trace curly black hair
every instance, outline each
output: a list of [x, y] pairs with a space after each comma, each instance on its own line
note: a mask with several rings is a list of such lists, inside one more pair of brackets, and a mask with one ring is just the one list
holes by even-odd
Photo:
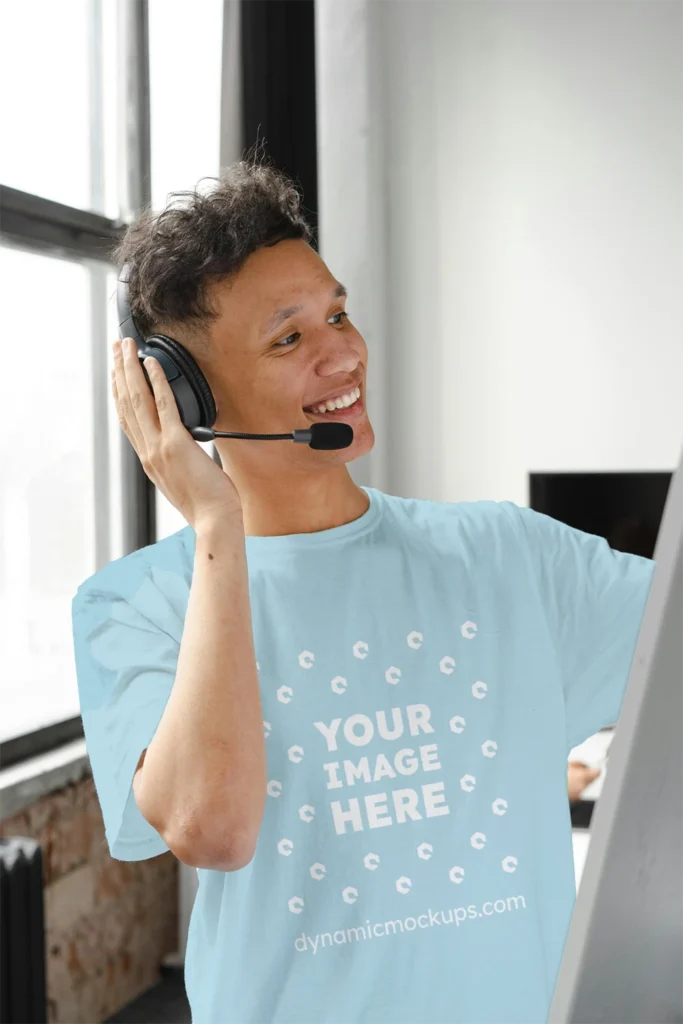
[[164, 325], [185, 325], [193, 348], [205, 351], [209, 341], [204, 333], [220, 313], [209, 304], [207, 285], [235, 274], [254, 251], [263, 246], [271, 246], [284, 239], [301, 239], [311, 243], [313, 232], [302, 211], [302, 195], [296, 183], [273, 165], [254, 147], [243, 159], [221, 170], [218, 178], [208, 178], [216, 184], [204, 193], [197, 190], [171, 193], [171, 202], [158, 214], [148, 206], [128, 228], [111, 254], [118, 267], [129, 264], [129, 300], [133, 316], [140, 331], [146, 336], [161, 330]]

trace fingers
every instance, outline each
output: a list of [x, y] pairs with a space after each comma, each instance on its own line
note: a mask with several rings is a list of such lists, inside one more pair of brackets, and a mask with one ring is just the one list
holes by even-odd
[[143, 444], [132, 405], [125, 372], [122, 340], [118, 339], [113, 343], [113, 391], [118, 418], [121, 427], [135, 449], [140, 455], [140, 445]]
[[[121, 426], [136, 450], [144, 465], [149, 464], [149, 456], [158, 448], [162, 433], [170, 433], [180, 427], [184, 429], [174, 394], [159, 362], [154, 357], [148, 357], [143, 371], [134, 341], [130, 347], [119, 339], [114, 344], [114, 369], [112, 373], [112, 390]], [[145, 370], [149, 378], [149, 385], [145, 377]]]
[[[144, 447], [145, 452], [157, 443], [160, 427], [154, 396], [144, 376], [135, 344], [131, 339], [124, 339], [123, 364], [128, 399], [132, 413], [132, 427], [136, 437]], [[141, 459], [144, 451], [139, 451]]]
[[568, 770], [574, 769], [574, 773], [576, 777], [582, 777], [591, 780], [599, 775], [602, 769], [588, 766], [583, 761], [568, 761]]
[[[153, 391], [152, 398], [155, 403], [156, 413], [163, 433], [169, 433], [179, 427], [186, 429], [181, 420], [175, 396], [163, 370], [157, 359], [153, 357], [147, 357], [144, 363]], [[144, 385], [148, 392], [149, 390], [145, 380]], [[144, 373], [141, 374], [144, 382]]]
[[578, 800], [583, 792], [590, 783], [601, 774], [601, 768], [593, 768], [580, 761], [570, 761], [568, 764], [568, 786], [569, 798], [572, 802]]

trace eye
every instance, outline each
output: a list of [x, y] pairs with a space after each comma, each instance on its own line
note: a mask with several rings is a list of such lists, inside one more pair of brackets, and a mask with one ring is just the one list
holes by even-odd
[[[291, 339], [297, 339], [301, 336], [299, 332], [296, 332], [291, 335], [283, 339], [279, 342], [275, 343], [274, 347], [289, 347], [293, 343]], [[347, 311], [342, 311], [330, 317], [330, 321], [338, 317], [343, 318], [334, 325], [336, 326], [341, 325], [344, 321], [349, 319]]]
[[300, 336], [298, 332], [297, 332], [283, 339], [279, 342], [275, 343], [274, 347], [288, 347], [286, 343], [290, 342], [291, 339], [296, 339]]

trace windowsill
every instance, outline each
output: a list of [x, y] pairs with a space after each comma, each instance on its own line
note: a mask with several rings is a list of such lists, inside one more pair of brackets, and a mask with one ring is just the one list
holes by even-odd
[[80, 738], [48, 752], [26, 760], [21, 763], [0, 770], [0, 820], [5, 820], [17, 814], [43, 797], [71, 783], [77, 782], [91, 774], [90, 762], [87, 754], [85, 738]]

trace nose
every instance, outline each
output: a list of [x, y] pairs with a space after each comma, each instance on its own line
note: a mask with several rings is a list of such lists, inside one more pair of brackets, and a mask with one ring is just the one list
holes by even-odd
[[362, 359], [359, 343], [347, 335], [344, 337], [338, 329], [331, 328], [321, 340], [318, 352], [317, 367], [318, 375], [327, 377], [339, 374], [356, 375]]

